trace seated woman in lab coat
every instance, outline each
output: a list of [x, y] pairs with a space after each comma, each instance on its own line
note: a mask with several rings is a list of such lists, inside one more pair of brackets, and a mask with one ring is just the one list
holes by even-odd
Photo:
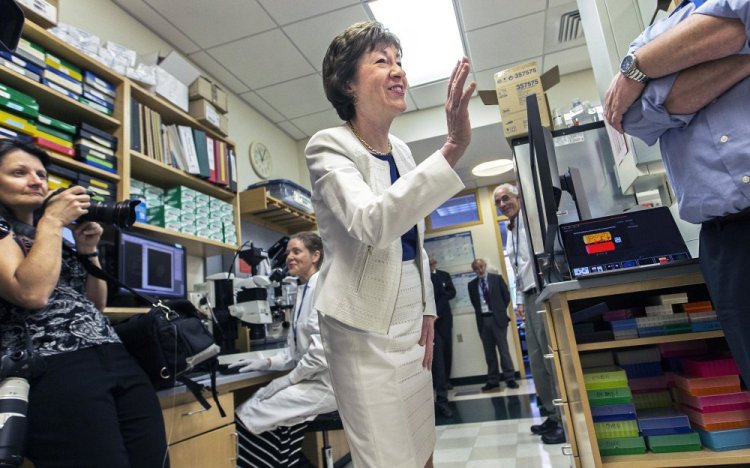
[[286, 263], [290, 274], [298, 278], [298, 292], [287, 343], [289, 347], [274, 357], [241, 361], [229, 367], [240, 367], [240, 372], [267, 370], [280, 370], [295, 366], [289, 373], [272, 381], [236, 409], [236, 413], [239, 450], [238, 467], [275, 466], [296, 466], [302, 458], [301, 447], [307, 422], [319, 415], [336, 410], [336, 405], [320, 335], [317, 312], [313, 308], [318, 271], [323, 259], [323, 246], [319, 236], [311, 232], [304, 232], [293, 235], [288, 243]]

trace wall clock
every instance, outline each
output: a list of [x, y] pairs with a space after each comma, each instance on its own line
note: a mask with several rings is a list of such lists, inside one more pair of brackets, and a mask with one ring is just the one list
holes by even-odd
[[252, 168], [259, 177], [266, 180], [271, 174], [272, 164], [271, 154], [267, 147], [262, 142], [252, 142], [249, 148], [249, 157]]

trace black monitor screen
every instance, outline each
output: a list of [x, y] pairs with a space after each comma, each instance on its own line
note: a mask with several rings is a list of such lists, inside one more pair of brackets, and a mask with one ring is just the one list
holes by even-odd
[[690, 258], [690, 254], [667, 207], [631, 211], [620, 214], [562, 225], [560, 229], [570, 270], [574, 278], [614, 270], [627, 269], [669, 263]]
[[[126, 285], [141, 293], [159, 298], [186, 298], [186, 256], [184, 247], [178, 244], [165, 243], [130, 233], [120, 232], [118, 240], [118, 278]], [[122, 289], [120, 293], [127, 294], [128, 290]]]

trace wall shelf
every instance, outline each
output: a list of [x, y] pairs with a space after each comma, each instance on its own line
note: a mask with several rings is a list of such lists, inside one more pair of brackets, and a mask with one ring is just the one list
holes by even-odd
[[287, 204], [280, 200], [269, 195], [264, 187], [259, 187], [251, 190], [244, 191], [239, 194], [239, 206], [242, 219], [247, 219], [259, 225], [287, 234], [293, 234], [301, 231], [317, 229], [315, 214], [308, 214]]

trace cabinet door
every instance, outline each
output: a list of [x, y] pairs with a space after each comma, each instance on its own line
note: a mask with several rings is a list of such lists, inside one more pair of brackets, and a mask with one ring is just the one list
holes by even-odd
[[237, 452], [237, 437], [234, 424], [232, 424], [221, 428], [181, 442], [169, 447], [170, 462], [171, 468], [193, 468], [200, 467], [223, 468], [236, 468]]
[[219, 402], [226, 412], [226, 416], [222, 418], [214, 403], [207, 411], [196, 401], [168, 408], [162, 410], [168, 442], [172, 444], [234, 422], [234, 402], [232, 393], [219, 395]]

